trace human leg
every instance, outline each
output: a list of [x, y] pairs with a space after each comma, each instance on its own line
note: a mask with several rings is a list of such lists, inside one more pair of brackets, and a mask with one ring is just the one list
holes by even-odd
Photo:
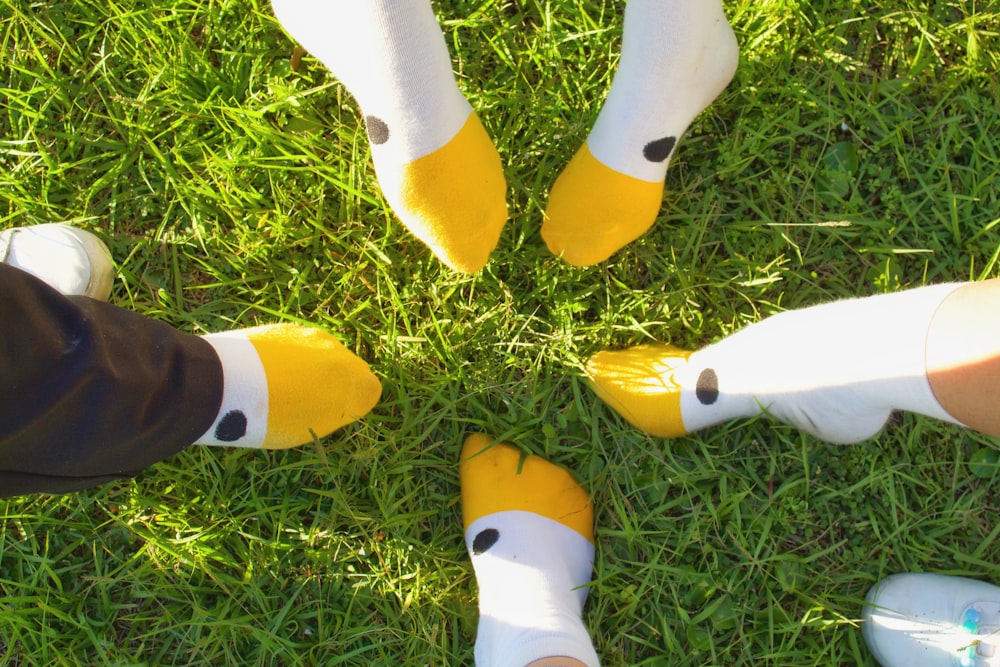
[[217, 336], [201, 337], [184, 333], [155, 320], [84, 296], [64, 296], [25, 271], [0, 263], [0, 406], [0, 497], [35, 492], [66, 492], [129, 476], [197, 442], [262, 447], [287, 447], [329, 432], [367, 412], [378, 398], [379, 384], [363, 362], [322, 331], [284, 325], [232, 332], [223, 344]]
[[581, 618], [594, 558], [592, 505], [587, 493], [568, 472], [534, 455], [523, 459], [520, 450], [482, 435], [471, 435], [464, 444], [460, 466], [463, 513], [466, 542], [479, 585], [480, 617], [475, 653], [478, 667], [539, 665], [596, 666], [599, 662]]
[[893, 410], [906, 410], [999, 434], [996, 414], [1000, 405], [1000, 337], [996, 337], [996, 299], [1000, 297], [1000, 280], [976, 284], [946, 284], [857, 299], [844, 300], [772, 316], [694, 354], [665, 344], [597, 354], [589, 360], [586, 371], [597, 394], [638, 428], [660, 437], [675, 437], [735, 418], [754, 416], [763, 412], [830, 442], [856, 442], [872, 436], [880, 430]]
[[718, 96], [735, 73], [739, 53], [735, 37], [724, 13], [721, 0], [631, 0], [626, 4], [621, 59], [608, 96], [587, 140], [553, 185], [541, 232], [550, 250], [575, 265], [583, 266], [602, 262], [622, 247], [647, 232], [662, 205], [665, 173], [678, 141], [696, 116]]
[[935, 396], [943, 408], [957, 420], [972, 428], [994, 436], [1000, 436], [1000, 280], [988, 280], [966, 284], [954, 291], [944, 300], [932, 319], [928, 332], [926, 353], [928, 379]]
[[447, 48], [429, 0], [271, 0], [275, 15], [286, 31], [312, 53], [348, 88], [364, 112], [375, 168], [383, 193], [402, 222], [444, 262], [458, 271], [475, 272], [484, 266], [506, 222], [506, 185], [498, 153], [468, 101], [458, 89]]

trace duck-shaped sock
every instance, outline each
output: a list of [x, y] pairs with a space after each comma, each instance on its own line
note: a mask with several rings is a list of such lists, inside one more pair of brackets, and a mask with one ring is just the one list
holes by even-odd
[[588, 361], [586, 371], [595, 392], [634, 426], [658, 437], [675, 437], [735, 418], [766, 414], [829, 442], [850, 443], [868, 439], [881, 430], [893, 410], [904, 410], [959, 423], [938, 401], [927, 370], [928, 334], [937, 310], [960, 285], [944, 284], [876, 296], [838, 301], [774, 315], [693, 354], [669, 345], [648, 345], [620, 351], [602, 351]]
[[499, 155], [474, 111], [457, 87], [445, 41], [428, 0], [272, 0], [273, 11], [285, 30], [317, 58], [348, 88], [364, 112], [376, 172], [384, 195], [401, 221], [447, 265], [462, 272], [475, 272], [485, 265], [507, 219], [506, 184]]
[[478, 581], [480, 617], [475, 650], [476, 666], [527, 665], [536, 660], [553, 657], [573, 658], [589, 666], [598, 666], [598, 659], [581, 617], [586, 598], [594, 559], [593, 531], [593, 509], [588, 494], [567, 471], [537, 456], [524, 456], [520, 450], [479, 434], [467, 437], [461, 455], [460, 472], [463, 515], [466, 543]]
[[218, 417], [195, 444], [277, 449], [293, 447], [326, 435], [368, 413], [381, 395], [381, 385], [365, 362], [352, 353], [330, 334], [320, 329], [290, 324], [275, 324], [202, 336], [215, 350], [222, 365], [223, 393]]
[[552, 186], [541, 232], [549, 249], [576, 267], [599, 263], [646, 232], [653, 223], [662, 204], [665, 173], [677, 143], [694, 118], [712, 102], [732, 79], [738, 60], [738, 46], [719, 0], [631, 0], [626, 4], [621, 58], [608, 97], [586, 141]]

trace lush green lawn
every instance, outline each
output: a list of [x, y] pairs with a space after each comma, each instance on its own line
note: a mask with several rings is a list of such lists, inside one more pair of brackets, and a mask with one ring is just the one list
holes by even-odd
[[969, 463], [998, 445], [991, 439], [906, 414], [870, 443], [834, 447], [765, 420], [728, 425], [675, 441], [651, 440], [602, 406], [581, 378], [581, 361], [597, 350], [657, 339], [697, 348], [778, 310], [932, 282], [999, 277], [1000, 7], [981, 0], [775, 0], [726, 2], [743, 51], [737, 79], [693, 127], [671, 166], [662, 214], [654, 230], [603, 265], [576, 270], [548, 254], [537, 230], [549, 187], [596, 117], [616, 59], [623, 3], [597, 0], [449, 0], [437, 4], [463, 87], [499, 144], [510, 186], [511, 220], [489, 266], [476, 277], [459, 276], [444, 268], [394, 220], [377, 188], [358, 111], [349, 96], [310, 56], [291, 67], [292, 48], [262, 0], [168, 0], [46, 3], [0, 0], [0, 228], [64, 220], [98, 231], [120, 264], [113, 302], [197, 333], [288, 319], [327, 327], [370, 363], [384, 383], [383, 400], [368, 418], [312, 445], [281, 454], [192, 448], [130, 481], [74, 495], [0, 500], [0, 665], [471, 665], [477, 613], [475, 581], [462, 544], [456, 461], [463, 434], [481, 429], [572, 468], [592, 492], [597, 510], [597, 560], [587, 619], [606, 665], [872, 665], [858, 627], [861, 597], [877, 578], [905, 569], [962, 573], [1000, 581], [999, 479]]

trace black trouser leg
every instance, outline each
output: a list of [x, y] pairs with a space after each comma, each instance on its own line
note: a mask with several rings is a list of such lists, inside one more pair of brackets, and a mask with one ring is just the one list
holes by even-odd
[[156, 320], [86, 297], [65, 297], [21, 270], [0, 263], [0, 497], [36, 492], [61, 493], [133, 475], [189, 446], [212, 425], [220, 407], [223, 383], [221, 365], [213, 348], [201, 338], [181, 332]]

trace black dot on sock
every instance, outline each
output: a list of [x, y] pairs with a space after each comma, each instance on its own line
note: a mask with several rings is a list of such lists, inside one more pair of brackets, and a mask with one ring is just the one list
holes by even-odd
[[374, 116], [369, 115], [365, 117], [365, 121], [369, 140], [373, 145], [380, 145], [386, 143], [389, 139], [390, 133], [388, 125], [382, 120]]
[[222, 417], [217, 426], [215, 433], [215, 438], [222, 442], [234, 442], [246, 435], [248, 422], [247, 418], [243, 412], [238, 410], [232, 410]]
[[706, 368], [699, 375], [696, 385], [696, 396], [701, 403], [705, 405], [710, 405], [715, 403], [719, 396], [718, 379], [716, 372], [710, 368]]
[[500, 534], [498, 530], [492, 528], [488, 528], [478, 533], [473, 540], [473, 555], [479, 555], [485, 552], [495, 545], [500, 538]]
[[649, 161], [658, 163], [663, 162], [669, 158], [672, 153], [677, 142], [676, 137], [670, 136], [650, 142], [643, 148], [643, 155]]

